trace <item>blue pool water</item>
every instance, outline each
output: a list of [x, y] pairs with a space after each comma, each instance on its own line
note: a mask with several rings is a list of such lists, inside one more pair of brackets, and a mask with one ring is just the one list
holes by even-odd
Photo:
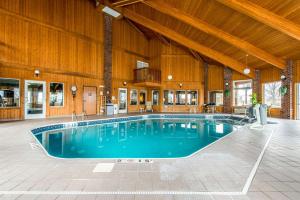
[[221, 138], [233, 131], [233, 125], [215, 120], [209, 120], [193, 118], [175, 119], [170, 119], [164, 118], [162, 119], [145, 119], [107, 123], [97, 125], [68, 128], [42, 132], [35, 135], [36, 137], [50, 155], [63, 158], [167, 158], [184, 157], [192, 154], [200, 149]]

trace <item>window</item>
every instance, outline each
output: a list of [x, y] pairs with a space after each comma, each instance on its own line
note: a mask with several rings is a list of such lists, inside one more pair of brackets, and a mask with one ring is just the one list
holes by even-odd
[[209, 103], [215, 103], [216, 106], [220, 106], [223, 105], [223, 91], [210, 91], [209, 94]]
[[131, 91], [130, 89], [130, 105], [137, 105], [138, 103], [137, 90], [136, 89], [132, 89]]
[[251, 104], [252, 86], [252, 81], [250, 80], [243, 81], [245, 80], [241, 81], [234, 81], [233, 84], [234, 106], [244, 106], [249, 105]]
[[187, 91], [187, 105], [197, 105], [198, 103], [198, 96], [197, 91]]
[[139, 61], [138, 59], [137, 64], [137, 69], [148, 68], [149, 67], [149, 63], [143, 61]]
[[281, 107], [281, 98], [280, 91], [281, 83], [279, 80], [278, 82], [274, 82], [268, 83], [263, 84], [263, 102], [269, 106], [276, 107]]
[[169, 90], [165, 90], [164, 93], [164, 100], [163, 98], [164, 102], [164, 105], [173, 105], [174, 103], [174, 91]]
[[50, 83], [50, 106], [63, 106], [64, 102], [64, 87], [63, 83]]
[[185, 91], [176, 91], [176, 105], [185, 105], [186, 101], [186, 95]]
[[159, 103], [159, 91], [155, 90], [153, 90], [152, 93], [152, 105], [158, 105]]
[[20, 92], [19, 88], [20, 84], [19, 85], [19, 80], [14, 79], [0, 78], [0, 107], [19, 107], [20, 99]]
[[141, 105], [145, 105], [146, 101], [146, 91], [140, 91], [139, 98], [139, 104]]

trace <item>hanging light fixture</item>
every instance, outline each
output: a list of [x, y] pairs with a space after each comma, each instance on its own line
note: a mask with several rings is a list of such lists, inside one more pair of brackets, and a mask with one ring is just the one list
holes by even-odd
[[[170, 73], [167, 77], [167, 78], [169, 81], [173, 79], [173, 77]], [[168, 63], [168, 67], [170, 71], [171, 68], [171, 63], [169, 58]], [[170, 40], [169, 47], [169, 51], [171, 51], [171, 42]]]
[[248, 66], [248, 54], [246, 54], [246, 67], [243, 72], [244, 72], [244, 74], [248, 75], [250, 72], [250, 68]]

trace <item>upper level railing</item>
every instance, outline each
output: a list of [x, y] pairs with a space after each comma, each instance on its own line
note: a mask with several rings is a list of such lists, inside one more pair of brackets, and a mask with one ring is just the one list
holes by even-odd
[[156, 69], [146, 68], [142, 68], [140, 69], [134, 69], [134, 82], [138, 83], [141, 82], [148, 82], [157, 83], [161, 83], [161, 71]]

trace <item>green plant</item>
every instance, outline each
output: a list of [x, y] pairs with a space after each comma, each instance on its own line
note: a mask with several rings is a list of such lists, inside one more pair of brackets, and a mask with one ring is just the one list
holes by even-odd
[[254, 92], [251, 96], [251, 102], [254, 107], [257, 103], [258, 105], [257, 94], [255, 93]]
[[281, 96], [284, 96], [287, 92], [288, 89], [287, 86], [281, 86], [280, 88], [280, 92]]
[[225, 96], [228, 97], [230, 96], [230, 91], [231, 90], [227, 89], [225, 91]]

